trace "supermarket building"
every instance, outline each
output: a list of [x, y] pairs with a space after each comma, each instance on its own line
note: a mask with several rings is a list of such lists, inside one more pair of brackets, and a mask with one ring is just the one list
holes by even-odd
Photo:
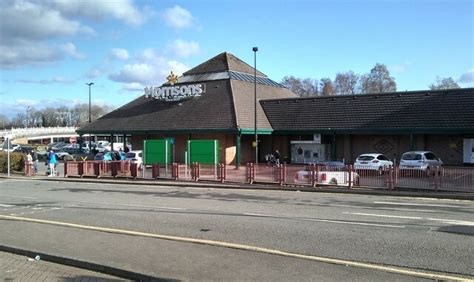
[[[351, 164], [360, 153], [378, 152], [398, 161], [402, 153], [409, 150], [430, 150], [438, 154], [446, 164], [459, 165], [466, 163], [466, 154], [474, 152], [474, 88], [433, 91], [420, 91], [298, 98], [294, 93], [257, 70], [256, 74], [257, 100], [257, 125], [259, 161], [263, 162], [265, 155], [278, 150], [286, 162], [310, 162], [320, 160], [342, 160]], [[255, 127], [254, 110], [254, 68], [231, 54], [224, 52], [184, 73], [181, 77], [170, 75], [167, 82], [158, 87], [147, 87], [142, 96], [79, 129], [78, 134], [109, 135], [112, 141], [114, 136], [122, 136], [122, 140], [128, 139], [135, 151], [141, 149], [144, 140], [170, 138], [174, 144], [174, 162], [184, 163], [187, 140], [218, 140], [220, 161], [229, 164], [239, 164], [255, 161], [254, 134]]]

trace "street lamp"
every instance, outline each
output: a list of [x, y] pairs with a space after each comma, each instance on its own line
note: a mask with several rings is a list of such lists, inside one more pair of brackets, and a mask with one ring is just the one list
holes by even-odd
[[26, 109], [26, 129], [28, 128], [29, 120], [29, 114], [30, 106], [27, 106]]
[[[89, 125], [91, 122], [91, 86], [95, 84], [92, 82], [89, 83], [87, 83], [85, 84], [89, 86], [89, 103], [88, 120]], [[91, 150], [91, 134], [89, 134], [89, 150]]]
[[255, 144], [255, 164], [258, 164], [258, 143], [257, 124], [257, 98], [256, 71], [256, 54], [258, 50], [258, 47], [253, 47], [252, 50], [254, 53], [254, 124]]

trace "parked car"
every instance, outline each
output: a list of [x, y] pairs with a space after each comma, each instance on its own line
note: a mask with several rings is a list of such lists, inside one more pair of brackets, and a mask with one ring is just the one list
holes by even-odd
[[441, 159], [431, 151], [410, 151], [404, 153], [401, 158], [399, 167], [401, 171], [405, 171], [409, 170], [416, 171], [421, 171], [426, 173], [431, 174], [434, 169], [439, 166], [444, 165]]
[[133, 163], [137, 163], [139, 169], [142, 169], [143, 167], [143, 159], [142, 152], [141, 150], [138, 150], [134, 151], [129, 151], [126, 155], [126, 160], [128, 160], [132, 162]]
[[21, 145], [17, 146], [13, 149], [13, 152], [16, 152], [25, 154], [30, 153], [32, 152], [34, 148], [32, 147]]
[[68, 152], [62, 151], [55, 151], [55, 153], [57, 156], [59, 160], [63, 160], [67, 159], [70, 155]]
[[97, 153], [94, 157], [94, 161], [95, 160], [112, 161], [112, 152], [108, 151], [103, 151], [105, 152], [101, 152]]
[[354, 163], [354, 169], [357, 171], [365, 170], [370, 171], [374, 171], [378, 173], [379, 175], [383, 174], [384, 170], [384, 168], [388, 168], [388, 167], [393, 165], [393, 162], [388, 159], [385, 155], [377, 153], [369, 153], [365, 154], [362, 154], [357, 157], [355, 162]]

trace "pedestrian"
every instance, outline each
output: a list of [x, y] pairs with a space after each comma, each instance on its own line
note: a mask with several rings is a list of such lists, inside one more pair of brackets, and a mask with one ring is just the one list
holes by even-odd
[[33, 160], [30, 152], [28, 152], [26, 156], [26, 170], [25, 168], [26, 175], [30, 176], [31, 175], [33, 174], [32, 170], [33, 166]]
[[54, 151], [55, 150], [51, 150], [48, 154], [48, 158], [47, 156], [48, 162], [50, 173], [48, 176], [48, 177], [52, 177], [56, 175], [56, 166], [58, 162], [58, 160], [57, 156]]
[[280, 158], [281, 156], [278, 150], [275, 150], [274, 155], [273, 153], [274, 159], [274, 161], [276, 165], [280, 165]]
[[32, 152], [32, 157], [34, 169], [34, 174], [36, 175], [38, 172], [38, 154], [34, 149]]

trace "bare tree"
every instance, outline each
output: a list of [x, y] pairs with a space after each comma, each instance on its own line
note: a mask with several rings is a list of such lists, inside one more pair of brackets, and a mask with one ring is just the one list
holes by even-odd
[[352, 70], [344, 73], [337, 73], [336, 77], [334, 81], [334, 87], [335, 93], [340, 95], [349, 94], [356, 94], [357, 92], [357, 86], [359, 82], [359, 75], [355, 74]]
[[436, 90], [453, 89], [457, 89], [461, 88], [458, 84], [452, 77], [448, 77], [444, 78], [437, 77], [435, 82], [429, 85], [429, 88], [432, 90]]
[[318, 95], [318, 80], [314, 79], [315, 80], [308, 78], [303, 79], [297, 78], [293, 76], [286, 76], [282, 79], [281, 84], [283, 85], [299, 96], [301, 97], [305, 97], [314, 96]]
[[396, 91], [396, 83], [394, 78], [390, 76], [390, 74], [386, 66], [378, 63], [371, 69], [370, 73], [363, 75], [361, 79], [361, 93], [375, 93], [392, 92]]
[[320, 81], [320, 85], [322, 89], [321, 94], [326, 96], [327, 95], [334, 95], [335, 93], [333, 83], [330, 78], [322, 78]]

